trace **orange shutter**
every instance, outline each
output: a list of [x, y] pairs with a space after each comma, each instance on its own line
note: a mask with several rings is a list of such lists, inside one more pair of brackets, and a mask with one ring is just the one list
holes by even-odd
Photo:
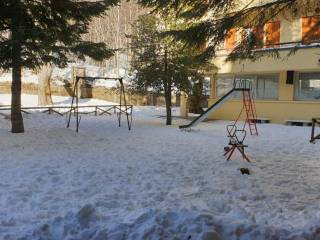
[[225, 43], [225, 48], [228, 49], [233, 49], [236, 45], [236, 33], [237, 33], [236, 29], [233, 28], [228, 31]]
[[275, 21], [277, 22], [271, 22], [266, 24], [266, 47], [278, 47], [280, 43], [280, 21]]
[[302, 20], [302, 42], [305, 44], [309, 44], [313, 42], [314, 41], [319, 41], [320, 39], [320, 28], [319, 24], [320, 24], [318, 16], [314, 16], [310, 17], [303, 17]]

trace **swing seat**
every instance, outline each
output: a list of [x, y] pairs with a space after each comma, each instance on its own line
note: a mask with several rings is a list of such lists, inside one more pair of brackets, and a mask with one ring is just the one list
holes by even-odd
[[224, 156], [227, 156], [227, 160], [230, 160], [231, 156], [234, 154], [236, 149], [240, 152], [243, 158], [244, 159], [249, 162], [251, 162], [249, 158], [246, 156], [245, 152], [245, 148], [249, 147], [248, 146], [248, 145], [243, 144], [247, 134], [246, 130], [242, 129], [243, 130], [238, 130], [236, 126], [237, 125], [228, 125], [227, 128], [228, 136], [229, 140], [229, 144], [228, 145], [230, 146], [225, 152]]

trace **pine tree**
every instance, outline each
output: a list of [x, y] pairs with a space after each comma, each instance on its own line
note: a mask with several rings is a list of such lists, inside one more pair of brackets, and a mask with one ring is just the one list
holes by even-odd
[[[263, 0], [259, 1], [250, 0], [246, 1], [234, 0], [162, 0], [158, 1], [150, 0], [138, 0], [143, 6], [152, 7], [157, 11], [163, 12], [174, 9], [178, 17], [194, 23], [189, 28], [171, 32], [172, 36], [179, 40], [183, 41], [190, 46], [206, 45], [207, 46], [200, 56], [208, 60], [216, 56], [216, 52], [221, 49], [221, 46], [227, 37], [230, 29], [249, 29], [256, 26], [263, 26], [263, 25], [279, 16], [285, 16], [306, 15], [311, 12], [318, 15], [320, 12], [320, 0]], [[228, 60], [245, 59], [250, 59], [254, 60], [267, 54], [273, 57], [279, 57], [278, 48], [270, 49], [273, 51], [251, 51], [257, 47], [257, 39], [252, 38], [252, 34], [247, 34], [243, 36], [241, 41], [228, 57]], [[297, 48], [293, 48], [289, 55], [295, 52]]]
[[166, 114], [167, 118], [166, 122], [167, 126], [172, 124], [172, 96], [173, 90], [190, 92], [192, 88], [192, 80], [198, 81], [204, 79], [202, 69], [209, 65], [206, 61], [201, 62], [195, 58], [199, 51], [198, 49], [185, 47], [183, 43], [178, 41], [173, 41], [173, 39], [163, 34], [163, 32], [186, 27], [183, 22], [177, 22], [175, 17], [167, 13], [155, 15], [145, 15], [140, 17], [133, 26], [133, 34], [131, 37], [131, 47], [133, 54], [131, 64], [132, 70], [137, 72], [136, 77], [133, 82], [133, 88], [142, 92], [153, 91], [164, 94], [166, 105]]
[[7, 70], [12, 69], [12, 109], [11, 113], [12, 133], [20, 133], [24, 132], [23, 119], [21, 113], [21, 72], [22, 68], [27, 68], [34, 69], [50, 63], [60, 67], [65, 67], [70, 60], [75, 57], [84, 60], [88, 57], [98, 60], [102, 60], [111, 56], [113, 51], [107, 49], [105, 43], [96, 43], [82, 40], [82, 36], [88, 32], [88, 26], [93, 17], [102, 16], [111, 7], [117, 4], [118, 0], [83, 1], [71, 0], [44, 0], [40, 1], [20, 0], [0, 0], [0, 68]]

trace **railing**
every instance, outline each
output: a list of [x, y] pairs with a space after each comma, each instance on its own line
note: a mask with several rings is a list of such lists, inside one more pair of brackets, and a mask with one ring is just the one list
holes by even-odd
[[[316, 48], [320, 48], [320, 40], [312, 40], [310, 41], [298, 41], [286, 42], [270, 44], [260, 48], [254, 48], [253, 47], [252, 52], [259, 52], [278, 51], [283, 51], [293, 49], [299, 49]], [[217, 50], [217, 56], [225, 56], [230, 54], [236, 48], [232, 49], [221, 48]]]
[[241, 79], [239, 80], [234, 80], [233, 87], [235, 89], [239, 89], [244, 90], [246, 89], [252, 91], [252, 82], [248, 80]]
[[[121, 115], [126, 113], [127, 117], [128, 128], [130, 131], [133, 119], [133, 105], [80, 105], [78, 106], [72, 106], [74, 107], [66, 106], [39, 106], [21, 107], [21, 112], [28, 114], [32, 114], [32, 111], [43, 110], [40, 112], [45, 113], [52, 114], [54, 113], [64, 117], [65, 114], [69, 114], [69, 116], [79, 114], [87, 114], [94, 113], [95, 116], [100, 116], [105, 114], [109, 115], [116, 114], [119, 124], [119, 128], [121, 125]], [[11, 105], [6, 105], [4, 106], [0, 106], [0, 115], [6, 118], [9, 118], [9, 115], [5, 113], [11, 110]], [[80, 109], [84, 110], [93, 109], [90, 111], [79, 111]], [[69, 110], [63, 112], [59, 111], [59, 110], [67, 109]]]
[[[114, 113], [116, 113], [122, 111], [125, 107], [123, 104], [120, 109], [120, 105], [81, 105], [77, 107], [80, 109], [93, 109], [93, 111], [82, 111], [78, 113], [84, 114], [88, 114], [93, 113], [97, 116], [98, 115], [109, 114], [110, 116], [112, 109]], [[75, 107], [71, 110], [69, 106], [30, 106], [28, 107], [21, 107], [22, 112], [29, 114], [31, 114], [33, 109], [34, 110], [44, 110], [41, 112], [47, 112], [48, 114], [55, 113], [60, 114], [58, 115], [63, 115], [70, 112], [70, 111], [73, 111]], [[0, 111], [11, 111], [11, 105], [0, 105]], [[134, 105], [127, 105], [127, 110], [130, 110], [128, 114], [132, 114], [133, 106]], [[56, 110], [62, 110], [64, 109], [68, 109], [68, 111], [61, 112]]]

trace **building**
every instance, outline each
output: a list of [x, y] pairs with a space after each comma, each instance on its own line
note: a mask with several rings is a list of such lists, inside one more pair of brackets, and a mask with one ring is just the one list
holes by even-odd
[[[320, 17], [316, 13], [320, 9], [316, 9], [306, 14], [296, 14], [288, 13], [277, 17], [262, 27], [253, 27], [249, 30], [260, 44], [257, 45], [255, 51], [270, 51], [277, 47], [281, 58], [274, 58], [269, 56], [265, 56], [253, 62], [249, 60], [230, 62], [225, 61], [227, 56], [237, 44], [244, 31], [243, 29], [231, 29], [229, 32], [223, 48], [218, 52], [217, 56], [213, 61], [218, 68], [211, 77], [211, 89], [210, 93], [209, 106], [215, 102], [228, 91], [232, 88], [234, 80], [240, 80], [244, 79], [252, 82], [257, 112], [258, 117], [270, 119], [272, 123], [284, 123], [289, 120], [304, 120], [309, 121], [314, 117], [320, 117]], [[232, 120], [236, 118], [242, 107], [242, 99], [238, 98], [233, 98], [227, 102], [210, 116], [211, 119], [217, 119]], [[290, 55], [293, 49], [298, 49], [294, 54]]]

